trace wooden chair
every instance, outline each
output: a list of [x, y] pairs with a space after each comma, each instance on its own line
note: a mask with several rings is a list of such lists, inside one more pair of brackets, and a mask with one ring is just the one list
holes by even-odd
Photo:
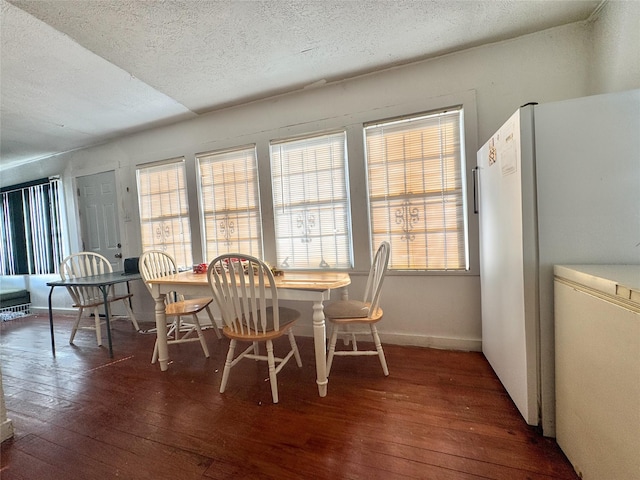
[[[334, 356], [378, 355], [385, 376], [389, 375], [389, 373], [384, 353], [377, 330], [376, 325], [383, 317], [383, 312], [379, 305], [382, 284], [387, 270], [390, 250], [390, 245], [385, 240], [379, 247], [373, 260], [362, 301], [352, 300], [343, 300], [330, 303], [324, 308], [325, 318], [334, 325], [331, 334], [327, 362], [327, 375], [329, 375], [333, 361]], [[356, 335], [371, 334], [376, 350], [358, 350]], [[351, 342], [352, 350], [336, 350], [337, 336], [346, 336], [345, 343]], [[369, 331], [360, 331], [353, 325], [369, 325]]]
[[[298, 311], [280, 306], [278, 300], [278, 294], [273, 274], [268, 266], [260, 260], [251, 256], [238, 254], [225, 254], [218, 257], [211, 262], [208, 268], [208, 280], [224, 321], [223, 334], [231, 339], [220, 386], [220, 393], [224, 393], [231, 368], [244, 358], [267, 361], [273, 402], [278, 404], [277, 374], [293, 355], [300, 368], [302, 364], [292, 328], [300, 315]], [[291, 349], [284, 358], [274, 357], [273, 340], [287, 334]], [[234, 358], [237, 341], [252, 342], [248, 348]], [[267, 356], [259, 355], [259, 342], [266, 342]]]
[[[70, 335], [69, 343], [72, 344], [78, 329], [95, 330], [97, 345], [102, 346], [101, 325], [105, 323], [100, 319], [99, 307], [104, 306], [104, 296], [102, 290], [97, 287], [88, 287], [68, 286], [67, 290], [73, 301], [73, 307], [79, 309], [78, 314]], [[62, 280], [72, 279], [97, 275], [112, 272], [112, 267], [108, 259], [99, 254], [91, 252], [81, 252], [65, 257], [60, 266], [60, 275]], [[128, 317], [136, 330], [140, 330], [137, 321], [129, 304], [130, 299], [133, 295], [129, 293], [116, 295], [114, 285], [109, 288], [107, 302], [110, 304], [117, 301], [122, 301], [126, 309]], [[80, 325], [84, 309], [93, 309], [94, 325]], [[114, 316], [110, 315], [110, 321], [123, 317]]]
[[[165, 296], [165, 314], [168, 320], [172, 319], [167, 332], [167, 345], [199, 341], [206, 358], [210, 356], [198, 317], [199, 312], [206, 311], [217, 337], [221, 338], [213, 315], [210, 309], [210, 305], [213, 300], [211, 297], [186, 299], [174, 291]], [[178, 271], [175, 260], [168, 254], [159, 250], [151, 250], [143, 253], [139, 260], [139, 270], [145, 284], [151, 293], [151, 286], [149, 280], [177, 273]], [[158, 345], [156, 340], [152, 357], [152, 363], [156, 363], [158, 356]], [[182, 321], [182, 317], [191, 317], [189, 322]], [[194, 332], [198, 336], [193, 336]]]

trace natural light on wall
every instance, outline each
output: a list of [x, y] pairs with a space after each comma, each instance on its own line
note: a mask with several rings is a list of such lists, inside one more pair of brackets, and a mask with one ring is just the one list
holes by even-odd
[[137, 169], [137, 180], [141, 230], [142, 250], [161, 250], [173, 256], [180, 268], [191, 267], [192, 263], [191, 236], [185, 174], [184, 158], [179, 158], [143, 166]]
[[468, 270], [468, 258], [463, 159], [462, 108], [455, 108], [450, 110], [366, 125], [365, 131], [372, 242], [373, 252], [382, 240], [388, 240], [391, 245], [390, 269], [400, 270]]
[[261, 220], [258, 189], [257, 168], [255, 146], [225, 151], [202, 154], [197, 156], [201, 213], [201, 221], [205, 251], [205, 260], [210, 261], [219, 255], [225, 253], [240, 252], [261, 258], [262, 254]]

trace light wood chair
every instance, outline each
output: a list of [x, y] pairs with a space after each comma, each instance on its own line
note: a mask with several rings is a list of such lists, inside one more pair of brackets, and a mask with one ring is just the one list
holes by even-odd
[[[78, 309], [78, 314], [70, 335], [69, 343], [72, 344], [78, 329], [95, 330], [97, 345], [102, 346], [101, 325], [106, 323], [100, 319], [99, 307], [104, 306], [104, 296], [102, 290], [97, 287], [90, 287], [68, 286], [67, 290], [73, 301], [73, 307]], [[103, 274], [112, 272], [112, 267], [107, 258], [99, 254], [91, 252], [81, 252], [65, 257], [60, 266], [60, 275], [62, 280], [66, 280]], [[127, 317], [116, 316], [110, 315], [110, 321], [122, 318], [129, 318], [134, 327], [138, 332], [139, 326], [129, 303], [130, 299], [133, 295], [129, 293], [123, 294], [116, 294], [114, 286], [109, 287], [107, 300], [109, 304], [119, 301], [123, 302], [127, 313]], [[84, 309], [93, 309], [94, 321], [92, 325], [80, 325]]]
[[[165, 314], [168, 321], [167, 345], [199, 341], [206, 358], [210, 356], [207, 345], [198, 316], [199, 312], [206, 311], [217, 337], [222, 338], [210, 308], [213, 298], [209, 297], [186, 299], [173, 291], [165, 296]], [[168, 254], [159, 250], [151, 250], [143, 253], [139, 259], [139, 270], [145, 284], [151, 293], [151, 286], [149, 280], [177, 273], [178, 271], [175, 260]], [[158, 345], [156, 340], [152, 357], [152, 363], [156, 363], [158, 356]], [[182, 317], [190, 317], [190, 322], [183, 321]], [[194, 332], [198, 336], [193, 336]]]
[[[390, 250], [390, 245], [385, 240], [379, 247], [374, 258], [368, 277], [363, 300], [342, 300], [333, 302], [327, 305], [324, 310], [325, 317], [333, 326], [331, 334], [327, 359], [327, 374], [329, 376], [334, 356], [378, 355], [385, 376], [389, 375], [388, 369], [384, 353], [377, 330], [376, 325], [383, 317], [383, 312], [379, 305], [382, 284], [387, 270]], [[371, 335], [375, 346], [375, 350], [358, 350], [356, 335]], [[338, 336], [345, 337], [345, 345], [351, 342], [352, 346], [351, 350], [335, 350]], [[368, 331], [358, 330], [358, 325], [369, 325]]]
[[[298, 311], [280, 306], [278, 300], [278, 294], [273, 274], [268, 266], [260, 260], [252, 256], [237, 254], [220, 255], [210, 263], [207, 274], [209, 283], [224, 320], [223, 334], [231, 339], [220, 386], [220, 394], [225, 391], [231, 368], [244, 358], [267, 361], [273, 402], [278, 404], [277, 374], [293, 355], [300, 368], [302, 364], [292, 328], [300, 315]], [[290, 350], [284, 358], [274, 357], [273, 340], [288, 334]], [[248, 348], [234, 358], [237, 341], [252, 342]], [[266, 342], [267, 356], [259, 354], [259, 342]]]

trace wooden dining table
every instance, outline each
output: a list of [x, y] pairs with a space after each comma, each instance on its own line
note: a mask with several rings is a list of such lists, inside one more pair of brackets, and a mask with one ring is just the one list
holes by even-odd
[[[286, 272], [275, 277], [279, 300], [291, 300], [312, 302], [313, 316], [313, 331], [318, 391], [321, 397], [326, 396], [328, 383], [326, 367], [326, 334], [323, 302], [330, 299], [331, 290], [341, 289], [341, 299], [347, 299], [348, 295], [347, 287], [351, 281], [348, 273], [336, 272]], [[167, 339], [167, 326], [165, 312], [165, 296], [171, 292], [177, 292], [187, 297], [195, 297], [212, 296], [212, 290], [208, 283], [206, 273], [194, 273], [190, 271], [175, 274], [157, 278], [147, 281], [151, 286], [152, 295], [155, 300], [155, 314], [158, 345], [158, 361], [162, 371], [167, 371], [169, 364], [169, 359]]]

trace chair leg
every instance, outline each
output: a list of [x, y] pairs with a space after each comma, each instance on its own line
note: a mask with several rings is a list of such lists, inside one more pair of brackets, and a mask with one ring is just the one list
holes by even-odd
[[212, 325], [216, 335], [218, 339], [221, 339], [222, 337], [217, 324], [211, 311], [209, 306], [206, 306], [206, 311]]
[[352, 350], [354, 351], [358, 351], [358, 348], [356, 335], [355, 333], [351, 333]]
[[196, 313], [193, 315], [194, 321], [194, 326], [195, 328], [204, 353], [206, 358], [209, 358], [210, 356], [207, 345], [206, 340], [204, 336]]
[[274, 405], [278, 403], [277, 375], [275, 369], [275, 359], [273, 349], [273, 344], [271, 340], [267, 340], [266, 343], [268, 363], [269, 375], [271, 386], [272, 396]]
[[181, 337], [180, 336], [182, 325], [182, 320], [180, 316], [177, 316], [174, 323], [174, 338], [177, 342]]
[[136, 331], [140, 331], [140, 327], [139, 326], [136, 318], [130, 306], [129, 305], [128, 299], [124, 299], [122, 300], [125, 306], [127, 313], [128, 316], [134, 327]]
[[329, 350], [327, 360], [327, 376], [329, 376], [335, 352], [336, 342], [337, 342], [339, 326], [334, 323], [330, 340]]
[[76, 333], [78, 329], [79, 323], [80, 323], [83, 311], [83, 308], [79, 308], [78, 314], [76, 320], [73, 325], [69, 341], [70, 344], [73, 344], [73, 341]]
[[228, 379], [233, 360], [235, 348], [237, 341], [231, 338], [228, 351], [223, 372], [220, 388], [220, 393], [224, 393]]
[[294, 354], [298, 367], [302, 367], [302, 363], [301, 359], [297, 345], [292, 329], [289, 329], [288, 335], [290, 344]]
[[389, 376], [389, 373], [384, 353], [378, 333], [375, 324], [370, 324], [371, 332], [380, 361], [385, 376]]
[[158, 358], [158, 353], [159, 355], [158, 348], [158, 343], [156, 339], [154, 346], [151, 363], [154, 364], [155, 364]]

